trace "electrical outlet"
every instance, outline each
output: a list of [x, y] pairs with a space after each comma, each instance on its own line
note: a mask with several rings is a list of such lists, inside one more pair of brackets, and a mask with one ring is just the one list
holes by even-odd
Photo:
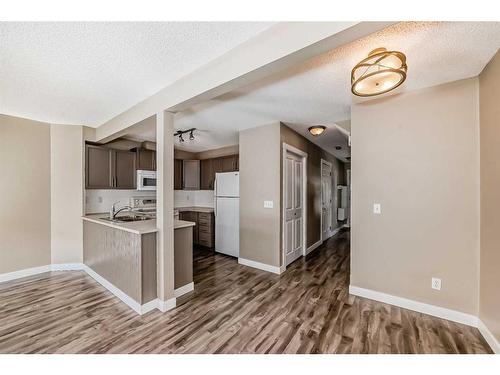
[[103, 199], [100, 195], [98, 198], [98, 203], [102, 203], [103, 201]]
[[381, 214], [381, 204], [379, 203], [374, 203], [373, 208], [373, 213], [376, 214]]
[[432, 284], [431, 285], [432, 289], [439, 290], [441, 290], [441, 286], [442, 282], [440, 278], [434, 278], [433, 276], [432, 280]]
[[273, 208], [273, 201], [264, 201], [264, 208]]

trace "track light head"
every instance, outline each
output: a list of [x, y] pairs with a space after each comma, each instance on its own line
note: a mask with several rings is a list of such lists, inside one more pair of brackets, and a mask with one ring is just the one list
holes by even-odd
[[184, 142], [184, 140], [182, 136], [182, 134], [180, 134], [179, 137], [179, 142], [182, 142], [180, 143]]
[[195, 139], [193, 132], [193, 129], [192, 131], [191, 129], [189, 138], [191, 141]]

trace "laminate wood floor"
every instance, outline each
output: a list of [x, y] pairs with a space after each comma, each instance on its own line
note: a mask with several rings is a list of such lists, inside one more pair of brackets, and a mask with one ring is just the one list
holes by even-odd
[[162, 313], [156, 310], [141, 317], [83, 272], [77, 271], [53, 272], [0, 284], [0, 353], [492, 353], [477, 329], [348, 294], [349, 266], [349, 232], [343, 232], [327, 242], [308, 256], [293, 263], [283, 275], [279, 276], [239, 265], [236, 259], [199, 250], [195, 251], [195, 291], [183, 299], [182, 304], [172, 311]]

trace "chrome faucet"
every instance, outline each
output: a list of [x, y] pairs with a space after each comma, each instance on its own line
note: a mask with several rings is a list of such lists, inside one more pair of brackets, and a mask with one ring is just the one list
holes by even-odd
[[118, 201], [114, 203], [113, 203], [109, 212], [109, 219], [111, 220], [115, 220], [116, 215], [122, 211], [126, 210], [130, 210], [134, 209], [130, 206], [126, 205], [117, 210], [115, 208], [116, 204], [120, 202]]

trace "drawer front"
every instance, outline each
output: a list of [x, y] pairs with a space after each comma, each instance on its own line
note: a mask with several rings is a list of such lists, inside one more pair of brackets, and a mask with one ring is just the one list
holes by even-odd
[[211, 227], [213, 222], [212, 220], [199, 219], [198, 221], [200, 226], [204, 226]]
[[205, 233], [200, 231], [198, 241], [199, 244], [203, 246], [211, 247], [213, 246], [213, 242], [212, 235], [209, 233]]
[[209, 221], [207, 220], [212, 220], [212, 214], [210, 213], [205, 213], [201, 212], [197, 214], [199, 215], [198, 216], [200, 220], [204, 220]]
[[211, 235], [213, 232], [211, 227], [209, 226], [203, 225], [199, 225], [198, 229], [200, 234], [203, 233], [205, 233]]

